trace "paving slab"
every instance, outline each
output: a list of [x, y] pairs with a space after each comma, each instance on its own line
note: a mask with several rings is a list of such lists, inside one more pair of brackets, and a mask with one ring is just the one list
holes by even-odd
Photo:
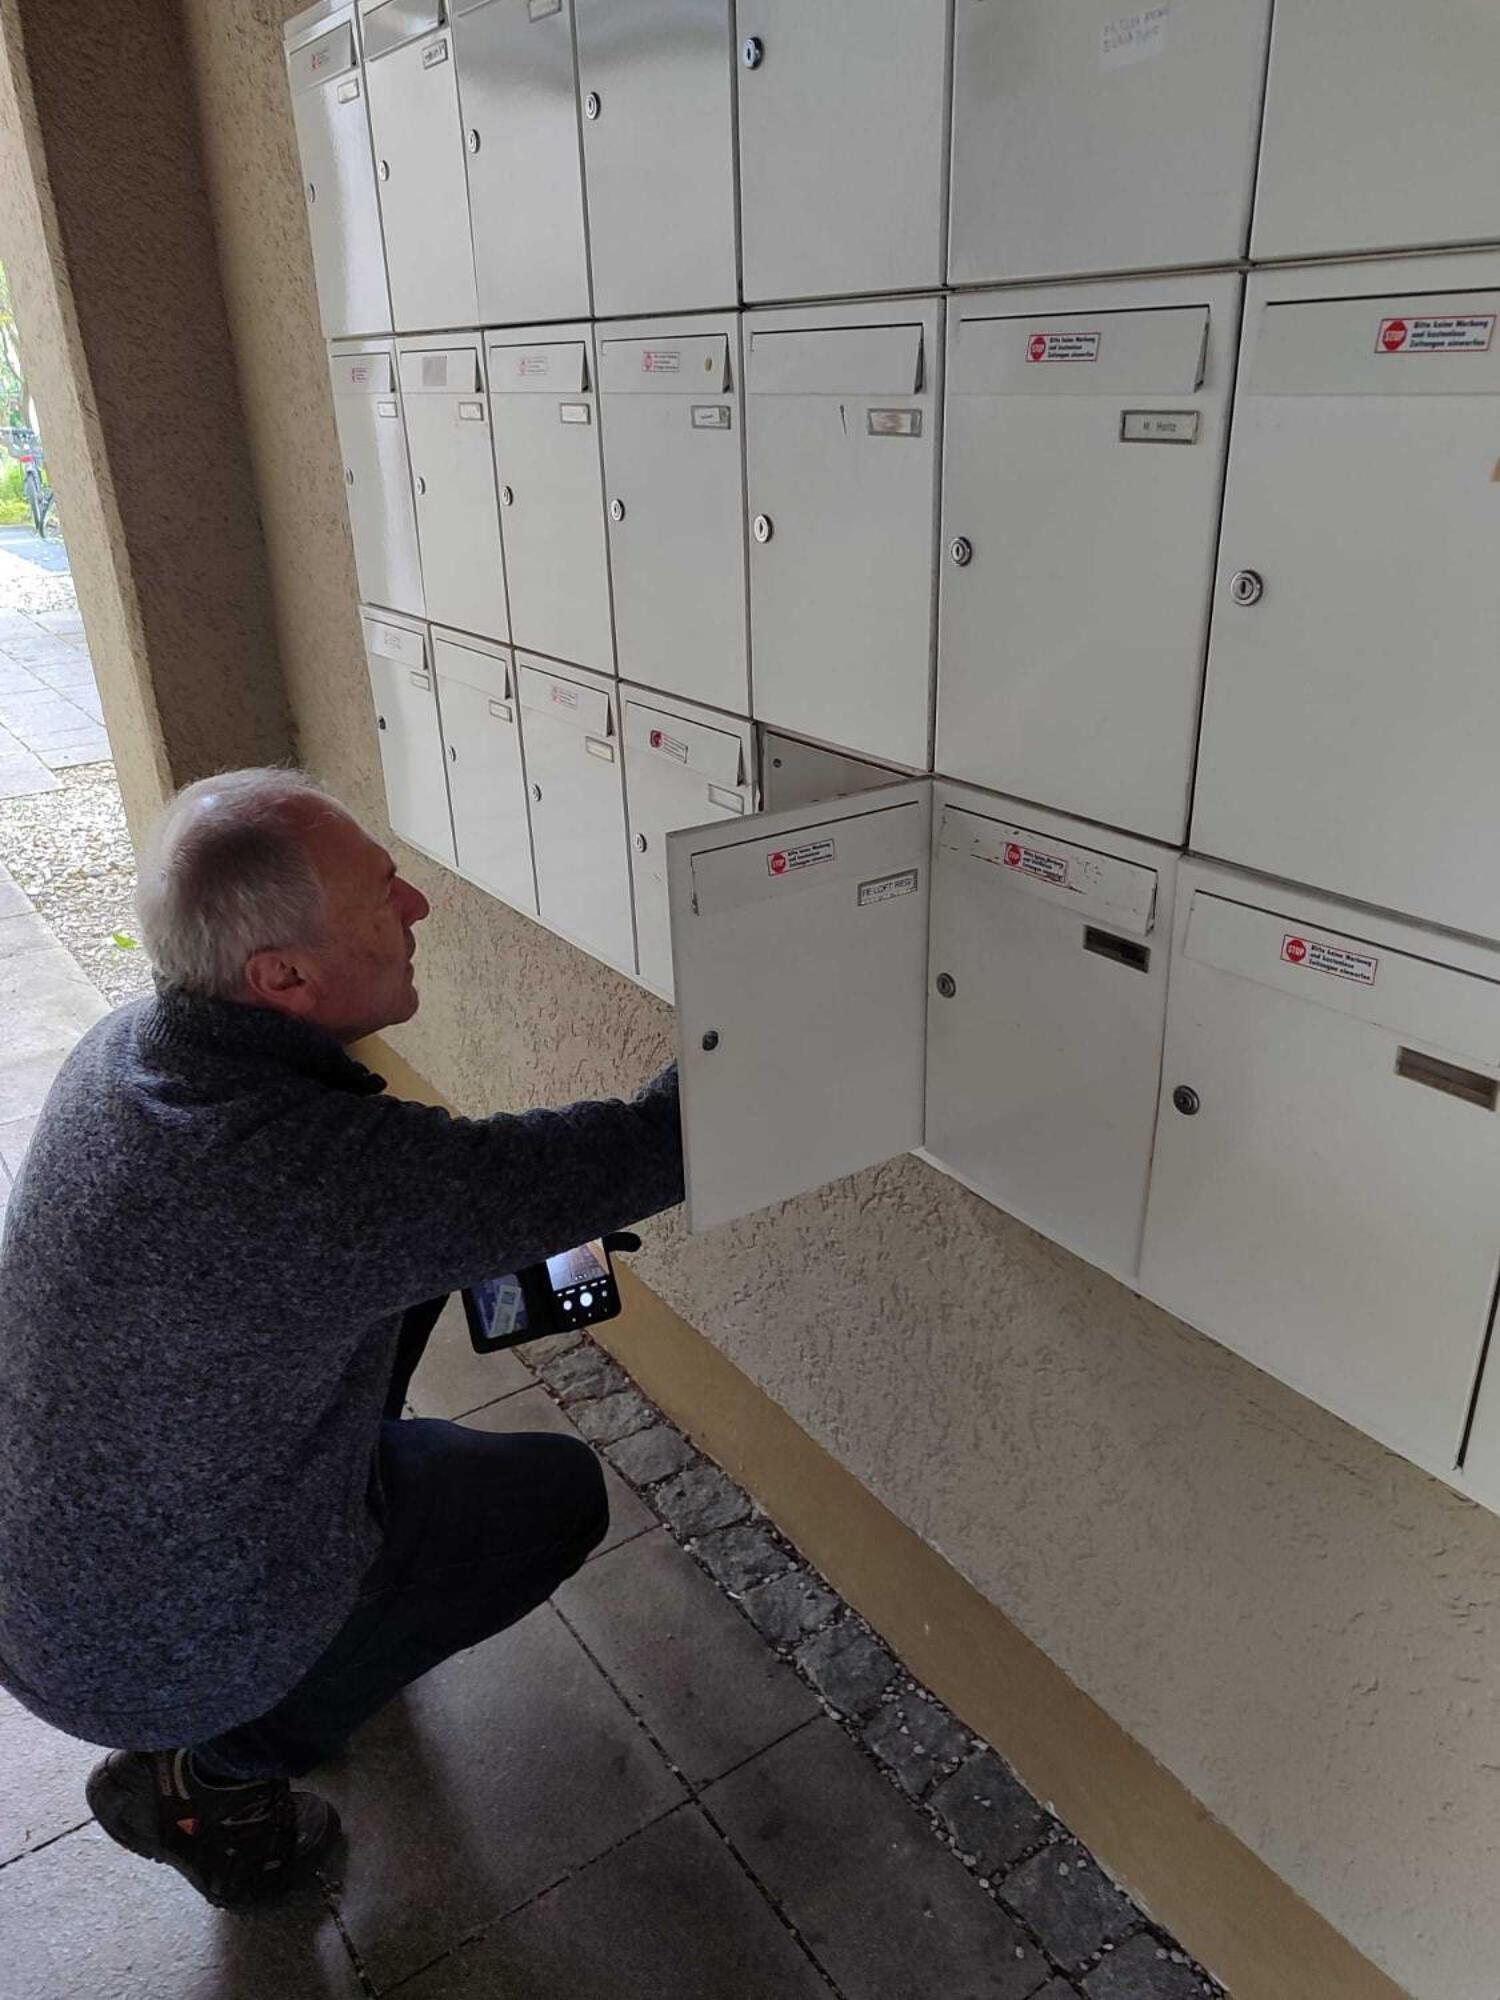
[[29, 905], [11, 915], [0, 918], [0, 962], [14, 954], [56, 950], [57, 937]]
[[585, 1566], [556, 1593], [555, 1606], [692, 1783], [702, 1784], [730, 1770], [818, 1713], [816, 1697], [771, 1653], [741, 1615], [664, 1530], [656, 1530]]
[[28, 898], [5, 867], [0, 866], [0, 919], [26, 913], [32, 907]]
[[554, 1611], [545, 1606], [508, 1631], [434, 1669], [359, 1733], [345, 1767], [320, 1774], [321, 1787], [337, 1802], [348, 1832], [348, 1855], [338, 1901], [356, 1951], [379, 1988], [394, 1984], [467, 1936], [510, 1913], [682, 1802], [685, 1794], [626, 1708]]
[[1131, 1939], [1104, 1958], [1080, 1983], [1087, 2000], [1200, 2000], [1214, 1990], [1197, 1975], [1181, 1953], [1174, 1955], [1152, 1935], [1144, 1932]]
[[615, 1467], [632, 1483], [639, 1486], [649, 1486], [680, 1472], [696, 1460], [697, 1454], [690, 1442], [666, 1423], [655, 1423], [647, 1428], [636, 1431], [607, 1446], [606, 1455]]
[[960, 1852], [972, 1858], [982, 1875], [994, 1875], [1015, 1864], [1030, 1847], [1047, 1838], [1056, 1822], [992, 1751], [985, 1750], [971, 1757], [933, 1793], [928, 1801], [954, 1838]]
[[19, 1172], [21, 1163], [36, 1128], [37, 1118], [35, 1113], [26, 1116], [8, 1119], [0, 1124], [0, 1162], [13, 1176]]
[[845, 2000], [911, 2000], [918, 1995], [962, 1995], [964, 2000], [1028, 2000], [1050, 1977], [1050, 1967], [954, 1856], [936, 1842], [921, 1814], [894, 1790], [834, 1723], [821, 1717], [706, 1791], [702, 1802], [785, 1913]]
[[[0, 798], [19, 798], [59, 789], [59, 780], [48, 767], [8, 736], [7, 732], [0, 730]], [[6, 750], [7, 739], [14, 746], [15, 754], [8, 754]]]
[[29, 1849], [35, 1848], [88, 1821], [91, 1817], [84, 1795], [83, 1784], [94, 1763], [104, 1754], [100, 1748], [73, 1739], [37, 1720], [7, 1693], [0, 1691], [0, 1766], [6, 1777], [0, 1792], [0, 1893], [4, 1882], [3, 1865]]
[[851, 1617], [816, 1634], [799, 1645], [796, 1658], [829, 1703], [846, 1716], [855, 1717], [872, 1711], [897, 1672], [896, 1662], [878, 1640]]
[[940, 1777], [969, 1752], [973, 1741], [968, 1732], [933, 1702], [914, 1696], [889, 1702], [878, 1708], [864, 1730], [864, 1741], [912, 1798], [922, 1798]]
[[232, 1916], [213, 1910], [174, 1871], [126, 1853], [92, 1825], [0, 1869], [0, 1995], [10, 2000], [228, 2000], [357, 2000], [362, 1989], [336, 1924], [315, 1884], [302, 1889], [271, 1910]]
[[[540, 1386], [535, 1386], [468, 1414], [464, 1421], [471, 1427], [499, 1431], [544, 1431], [578, 1437], [577, 1429]], [[657, 1524], [654, 1515], [622, 1477], [606, 1462], [602, 1461], [610, 1514], [610, 1525], [605, 1538], [590, 1560], [594, 1560]]]
[[40, 1111], [63, 1059], [62, 1050], [10, 1062], [0, 1060], [0, 1125]]
[[642, 1833], [533, 1903], [472, 1947], [466, 1947], [400, 1989], [401, 2000], [551, 2000], [791, 2000], [828, 2000], [828, 1987], [699, 1811], [688, 1805]]
[[1139, 1914], [1130, 1900], [1115, 1887], [1093, 1859], [1076, 1841], [1064, 1840], [1042, 1850], [1005, 1878], [998, 1891], [1004, 1904], [1025, 1921], [1055, 1961], [1070, 1971], [1077, 1971], [1139, 1923]]
[[470, 1340], [461, 1300], [456, 1294], [448, 1303], [433, 1330], [422, 1361], [412, 1379], [407, 1402], [417, 1416], [455, 1419], [533, 1386], [532, 1376], [512, 1349], [484, 1355], [476, 1353]]
[[717, 1467], [705, 1462], [690, 1468], [657, 1489], [653, 1497], [656, 1508], [678, 1536], [689, 1540], [741, 1521], [749, 1515], [752, 1507], [747, 1495]]

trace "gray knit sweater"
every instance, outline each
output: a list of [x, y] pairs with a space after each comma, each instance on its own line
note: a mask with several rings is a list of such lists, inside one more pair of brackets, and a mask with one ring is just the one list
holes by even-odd
[[0, 1682], [40, 1717], [89, 1740], [141, 1749], [191, 1744], [264, 1713], [302, 1677], [342, 1624], [379, 1542], [369, 1502], [374, 1452], [403, 1309], [642, 1219], [683, 1198], [676, 1072], [668, 1069], [635, 1099], [471, 1120], [382, 1095], [383, 1083], [322, 1032], [261, 1009], [164, 997], [125, 1006], [89, 1031], [58, 1076], [11, 1198], [0, 1255]]

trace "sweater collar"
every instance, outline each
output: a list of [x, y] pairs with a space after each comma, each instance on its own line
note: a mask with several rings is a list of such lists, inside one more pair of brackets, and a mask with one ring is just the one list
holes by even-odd
[[155, 999], [145, 1004], [143, 1024], [144, 1040], [166, 1052], [203, 1051], [229, 1058], [284, 1067], [330, 1086], [362, 1095], [374, 1095], [385, 1089], [385, 1080], [351, 1056], [330, 1032], [264, 1007], [187, 995], [158, 986]]

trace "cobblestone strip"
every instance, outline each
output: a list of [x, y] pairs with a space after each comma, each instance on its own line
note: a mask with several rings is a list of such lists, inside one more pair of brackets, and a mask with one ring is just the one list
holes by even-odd
[[1055, 1972], [1034, 2000], [1223, 2000], [1225, 1991], [1111, 1881], [1096, 1859], [1035, 1799], [997, 1753], [900, 1667], [878, 1637], [728, 1476], [660, 1415], [617, 1363], [582, 1333], [538, 1341], [518, 1350], [555, 1399], [776, 1651], [816, 1690], [826, 1710], [923, 1814], [932, 1830], [1030, 1937]]

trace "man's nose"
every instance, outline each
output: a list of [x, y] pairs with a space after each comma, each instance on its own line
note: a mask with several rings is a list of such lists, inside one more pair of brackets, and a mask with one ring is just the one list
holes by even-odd
[[430, 905], [426, 897], [413, 885], [401, 878], [400, 885], [403, 895], [403, 913], [405, 923], [409, 926], [424, 920], [430, 913]]

